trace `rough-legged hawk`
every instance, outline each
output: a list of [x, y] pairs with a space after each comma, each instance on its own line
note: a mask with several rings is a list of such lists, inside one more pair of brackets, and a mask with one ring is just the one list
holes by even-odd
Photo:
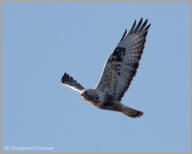
[[108, 59], [105, 65], [103, 73], [98, 85], [95, 89], [86, 89], [70, 76], [66, 72], [62, 78], [62, 83], [67, 86], [79, 92], [84, 99], [91, 104], [101, 109], [110, 110], [121, 112], [128, 116], [135, 118], [143, 115], [143, 112], [133, 109], [124, 105], [120, 103], [121, 99], [125, 93], [137, 71], [141, 57], [144, 47], [148, 30], [151, 24], [147, 25], [148, 19], [143, 24], [143, 17], [136, 26], [136, 19], [127, 35], [127, 30], [126, 29], [119, 43], [111, 55]]

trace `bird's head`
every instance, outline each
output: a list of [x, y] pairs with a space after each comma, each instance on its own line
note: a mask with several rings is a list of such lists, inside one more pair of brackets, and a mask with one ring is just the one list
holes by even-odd
[[96, 104], [99, 100], [99, 95], [98, 95], [96, 90], [94, 89], [88, 89], [84, 90], [81, 94], [82, 97], [87, 101], [93, 104]]

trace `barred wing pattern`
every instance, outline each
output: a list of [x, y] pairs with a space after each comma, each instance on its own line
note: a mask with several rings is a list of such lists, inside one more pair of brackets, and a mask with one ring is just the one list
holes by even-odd
[[70, 76], [68, 75], [70, 74], [65, 73], [62, 78], [61, 80], [63, 85], [64, 83], [64, 85], [70, 87], [68, 88], [72, 88], [72, 89], [77, 91], [80, 92], [85, 89], [83, 86], [82, 86], [75, 80]]
[[143, 18], [142, 17], [137, 26], [135, 21], [131, 29], [127, 35], [126, 36], [127, 30], [124, 33], [119, 43], [107, 61], [101, 78], [97, 87], [98, 90], [107, 93], [111, 95], [115, 98], [115, 100], [121, 101], [121, 99], [124, 95], [130, 84], [137, 71], [141, 57], [144, 47], [148, 30], [151, 24], [147, 25], [148, 20], [146, 20], [142, 25]]

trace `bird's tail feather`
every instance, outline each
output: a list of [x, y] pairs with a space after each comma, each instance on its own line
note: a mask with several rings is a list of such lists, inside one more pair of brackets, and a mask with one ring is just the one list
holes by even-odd
[[130, 117], [135, 118], [142, 116], [144, 113], [140, 111], [133, 109], [122, 104], [121, 105], [120, 112], [121, 112], [126, 115]]

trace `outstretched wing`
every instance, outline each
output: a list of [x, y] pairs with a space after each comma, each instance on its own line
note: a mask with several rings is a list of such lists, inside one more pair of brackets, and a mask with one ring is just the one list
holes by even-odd
[[127, 35], [126, 36], [127, 30], [124, 33], [119, 43], [107, 61], [105, 65], [103, 73], [101, 78], [97, 87], [98, 90], [109, 93], [109, 94], [113, 95], [116, 100], [120, 101], [124, 94], [128, 88], [132, 80], [135, 75], [138, 68], [140, 59], [143, 52], [145, 42], [148, 31], [149, 28], [151, 24], [147, 26], [147, 19], [142, 25], [143, 18], [142, 17], [137, 26], [135, 21], [131, 29]]
[[65, 73], [62, 78], [61, 80], [62, 84], [68, 87], [72, 88], [72, 89], [77, 91], [80, 92], [84, 89], [86, 89], [82, 86], [75, 80], [70, 76], [68, 75], [70, 74]]

